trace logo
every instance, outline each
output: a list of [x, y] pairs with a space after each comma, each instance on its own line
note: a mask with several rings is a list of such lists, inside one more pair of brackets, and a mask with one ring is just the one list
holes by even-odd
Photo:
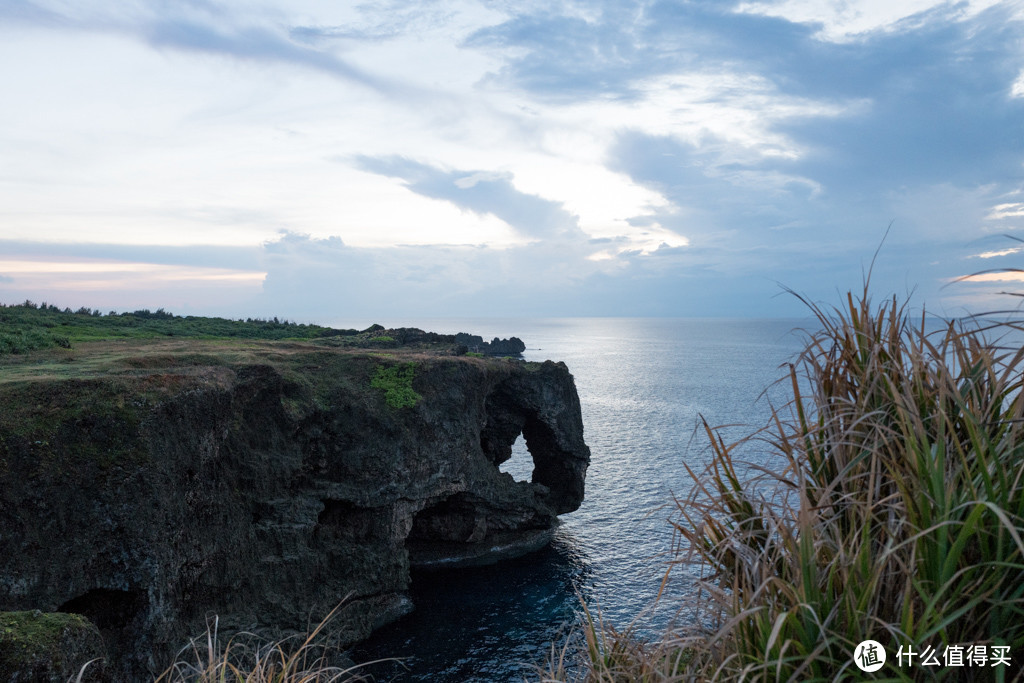
[[879, 642], [872, 640], [866, 640], [857, 645], [854, 651], [854, 662], [862, 671], [869, 672], [873, 672], [878, 670], [884, 665], [886, 658], [886, 651]]

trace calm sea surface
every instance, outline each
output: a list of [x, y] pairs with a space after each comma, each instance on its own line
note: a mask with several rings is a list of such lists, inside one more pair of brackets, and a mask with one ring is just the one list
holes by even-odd
[[[518, 336], [527, 344], [526, 360], [563, 360], [572, 372], [581, 398], [586, 440], [592, 451], [584, 503], [578, 511], [565, 516], [550, 547], [520, 559], [481, 569], [412, 576], [415, 613], [379, 631], [357, 651], [357, 658], [402, 657], [405, 665], [386, 665], [371, 669], [379, 680], [422, 681], [523, 681], [580, 618], [581, 597], [619, 629], [632, 623], [643, 633], [654, 635], [673, 618], [691, 583], [685, 571], [673, 571], [666, 597], [654, 603], [672, 546], [672, 498], [685, 496], [692, 485], [683, 463], [700, 472], [708, 458], [706, 437], [697, 429], [701, 415], [712, 425], [748, 425], [729, 429], [736, 438], [767, 421], [770, 400], [781, 405], [786, 397], [784, 385], [769, 388], [783, 373], [779, 366], [792, 359], [801, 347], [801, 337], [792, 331], [809, 323], [798, 320], [660, 319], [589, 319], [525, 320], [484, 319], [380, 320], [386, 326], [413, 326], [442, 333], [469, 332], [489, 338]], [[504, 469], [520, 479], [529, 479], [532, 463], [521, 438]], [[334, 321], [334, 326], [367, 327], [360, 321]]]

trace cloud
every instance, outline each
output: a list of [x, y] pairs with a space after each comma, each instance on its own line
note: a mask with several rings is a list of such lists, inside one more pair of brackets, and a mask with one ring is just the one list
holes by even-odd
[[736, 9], [740, 12], [778, 17], [797, 23], [807, 24], [819, 28], [815, 35], [816, 39], [834, 42], [850, 42], [865, 39], [880, 32], [891, 33], [912, 30], [929, 21], [938, 13], [946, 17], [969, 17], [998, 3], [1002, 0], [969, 0], [965, 2], [947, 3], [936, 0], [862, 0], [857, 3], [822, 3], [815, 0], [776, 0], [772, 2], [745, 2]]
[[774, 48], [810, 39], [811, 29], [778, 18], [735, 14], [732, 2], [627, 2], [604, 3], [590, 18], [564, 14], [548, 9], [520, 12], [503, 23], [479, 29], [465, 39], [465, 47], [503, 51], [508, 56], [502, 68], [491, 74], [489, 81], [511, 84], [542, 99], [558, 102], [605, 98], [628, 102], [641, 98], [635, 84], [645, 79], [669, 75], [730, 71], [762, 72], [765, 58], [775, 62]]
[[[222, 249], [215, 260], [206, 256], [198, 266], [184, 249], [120, 245], [94, 246], [47, 256], [37, 252], [41, 244], [2, 244], [5, 261], [0, 271], [18, 275], [13, 281], [0, 281], [0, 299], [9, 304], [26, 299], [51, 301], [61, 306], [124, 309], [163, 307], [180, 314], [240, 316], [273, 315], [314, 322], [464, 316], [635, 316], [802, 315], [806, 312], [793, 297], [778, 297], [783, 284], [816, 300], [834, 300], [833, 282], [858, 282], [874, 249], [854, 249], [848, 244], [789, 243], [785, 244], [664, 246], [643, 250], [626, 238], [566, 241], [553, 250], [546, 241], [505, 248], [456, 246], [352, 247], [338, 237], [320, 238], [285, 232], [256, 249]], [[943, 252], [944, 245], [893, 244], [887, 245], [876, 267], [879, 289], [892, 292], [911, 288], [904, 281], [939, 280], [935, 267], [925, 266]], [[777, 266], [788, 261], [801, 267], [781, 271]], [[590, 258], [606, 251], [611, 258]], [[917, 264], [909, 274], [907, 264]]]
[[306, 317], [317, 315], [339, 319], [383, 315], [416, 317], [431, 316], [489, 316], [652, 315], [717, 314], [713, 304], [698, 295], [706, 281], [689, 273], [684, 259], [668, 257], [657, 259], [636, 252], [622, 255], [611, 263], [587, 261], [595, 246], [583, 244], [553, 250], [538, 242], [500, 250], [485, 247], [421, 246], [378, 248], [350, 248], [338, 240], [321, 240], [302, 235], [286, 234], [266, 245], [268, 273], [263, 293], [271, 308], [285, 307]]
[[[1015, 53], [1021, 23], [993, 9], [970, 22], [929, 26], [909, 34], [887, 35], [860, 46], [840, 49], [855, 52], [844, 60], [845, 68], [831, 73], [837, 83], [849, 83], [872, 104], [860, 115], [842, 120], [821, 119], [780, 125], [780, 129], [820, 152], [803, 160], [801, 171], [833, 186], [855, 180], [862, 191], [889, 188], [910, 182], [948, 182], [956, 184], [984, 184], [996, 178], [1014, 177], [1020, 164], [1021, 147], [1006, 136], [1024, 115], [1024, 101], [1006, 96], [1015, 73], [1015, 65], [993, 55]], [[792, 66], [791, 77], [803, 80], [809, 68]]]
[[263, 251], [260, 246], [234, 247], [210, 245], [159, 246], [91, 243], [85, 242], [47, 242], [0, 239], [0, 253], [3, 257], [27, 261], [50, 261], [71, 259], [116, 261], [185, 266], [204, 268], [225, 268], [243, 270], [259, 270]]
[[[833, 189], [839, 184], [866, 183], [872, 192], [914, 179], [918, 182], [987, 183], [991, 175], [1010, 176], [1019, 168], [1022, 147], [1006, 137], [1024, 115], [1024, 99], [1009, 96], [1021, 74], [1019, 40], [1022, 21], [1007, 2], [964, 15], [959, 9], [935, 3], [899, 30], [877, 30], [848, 45], [821, 41], [810, 26], [781, 17], [737, 12], [727, 3], [609, 3], [591, 20], [539, 11], [516, 16], [501, 24], [482, 29], [466, 40], [470, 47], [507, 50], [508, 58], [491, 77], [539, 98], [612, 100], [631, 107], [666, 89], [644, 92], [645, 85], [713, 73], [718, 82], [728, 79], [736, 83], [735, 91], [676, 90], [675, 102], [665, 98], [657, 108], [677, 122], [690, 106], [729, 103], [731, 111], [749, 111], [751, 120], [736, 119], [730, 130], [763, 129], [762, 141], [773, 135], [787, 143], [780, 151], [802, 163], [784, 170]], [[723, 156], [746, 144], [715, 133]], [[659, 132], [640, 123], [628, 127], [650, 136]]]
[[0, 240], [0, 271], [16, 276], [0, 276], [0, 300], [11, 303], [28, 299], [58, 303], [62, 306], [125, 310], [163, 307], [179, 312], [233, 316], [266, 312], [253, 304], [259, 297], [265, 275], [261, 248], [143, 246], [135, 245], [65, 243]]
[[513, 175], [506, 173], [475, 171], [447, 171], [400, 156], [382, 157], [359, 156], [355, 160], [356, 166], [365, 171], [402, 180], [407, 188], [416, 194], [451, 203], [460, 208], [480, 214], [490, 214], [500, 219], [527, 238], [582, 238], [577, 217], [567, 211], [561, 203], [519, 191], [513, 184]]
[[300, 42], [311, 44], [346, 42], [364, 43], [391, 40], [412, 32], [422, 33], [447, 24], [453, 20], [456, 11], [450, 8], [450, 3], [425, 2], [421, 1], [413, 2], [399, 1], [366, 3], [355, 6], [356, 12], [343, 24], [320, 24], [296, 26], [290, 30], [291, 37]]
[[[1, 1], [5, 57], [26, 67], [6, 74], [3, 85], [14, 103], [0, 117], [10, 155], [0, 169], [8, 234], [75, 239], [248, 242], [246, 248], [0, 241], [0, 255], [24, 261], [149, 264], [144, 272], [187, 274], [201, 292], [204, 273], [267, 273], [246, 304], [288, 311], [383, 310], [408, 313], [689, 314], [790, 309], [763, 304], [781, 283], [827, 300], [837, 288], [856, 286], [887, 225], [896, 222], [874, 275], [880, 289], [934, 291], [938, 283], [967, 270], [978, 252], [1000, 254], [1006, 246], [977, 247], [976, 236], [1024, 230], [1021, 124], [1024, 114], [1018, 3], [945, 3], [909, 0], [886, 4], [710, 1], [528, 2], [245, 5], [200, 1], [127, 4]], [[256, 67], [210, 69], [210, 59], [177, 58], [178, 53], [222, 58]]]
[[[130, 36], [158, 49], [168, 49], [217, 55], [243, 60], [291, 65], [311, 69], [383, 92], [397, 92], [403, 90], [398, 84], [373, 75], [330, 52], [309, 47], [310, 41], [298, 42], [290, 38], [288, 28], [281, 26], [264, 12], [256, 12], [252, 18], [228, 11], [224, 6], [210, 2], [158, 3], [133, 7], [125, 11], [112, 11], [108, 8], [87, 2], [79, 5], [48, 7], [54, 3], [35, 3], [28, 0], [16, 0], [0, 5], [0, 15], [17, 22], [85, 32], [112, 33]], [[301, 30], [295, 35], [301, 38], [304, 34]]]
[[275, 31], [258, 27], [240, 27], [227, 31], [185, 20], [158, 20], [145, 27], [144, 34], [146, 41], [158, 48], [167, 48], [223, 55], [241, 59], [290, 64], [309, 68], [380, 90], [393, 90], [395, 85], [386, 83], [383, 79], [373, 76], [332, 54], [298, 45]]

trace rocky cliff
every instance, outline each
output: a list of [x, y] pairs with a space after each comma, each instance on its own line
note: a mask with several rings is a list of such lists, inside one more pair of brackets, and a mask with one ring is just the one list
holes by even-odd
[[[160, 672], [187, 639], [203, 631], [208, 615], [219, 615], [221, 629], [304, 630], [344, 600], [332, 627], [340, 643], [351, 643], [412, 608], [407, 597], [410, 566], [447, 567], [490, 561], [542, 546], [560, 515], [579, 507], [589, 458], [574, 381], [564, 364], [405, 353], [365, 353], [288, 343], [204, 344], [195, 341], [78, 350], [59, 362], [4, 367], [0, 376], [0, 611], [36, 610], [82, 614], [100, 629], [115, 677]], [[498, 470], [522, 433], [535, 463], [532, 482], [518, 482]], [[392, 401], [380, 378], [397, 365], [411, 382], [413, 402]]]

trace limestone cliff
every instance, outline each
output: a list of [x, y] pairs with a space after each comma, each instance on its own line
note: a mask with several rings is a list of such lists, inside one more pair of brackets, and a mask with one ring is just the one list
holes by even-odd
[[[410, 564], [439, 567], [488, 561], [543, 545], [558, 516], [580, 506], [588, 458], [576, 389], [565, 365], [422, 354], [374, 354], [283, 343], [222, 344], [190, 342], [77, 352], [64, 365], [7, 367], [0, 383], [0, 611], [34, 610], [82, 613], [99, 628], [111, 657], [108, 670], [128, 676], [161, 671], [188, 637], [201, 633], [208, 615], [219, 615], [221, 628], [303, 630], [345, 599], [334, 626], [341, 643], [353, 642], [412, 608], [407, 597]], [[373, 382], [380, 367], [407, 366], [418, 399], [413, 406], [395, 407]], [[516, 482], [498, 469], [521, 432], [535, 462], [533, 482]]]

